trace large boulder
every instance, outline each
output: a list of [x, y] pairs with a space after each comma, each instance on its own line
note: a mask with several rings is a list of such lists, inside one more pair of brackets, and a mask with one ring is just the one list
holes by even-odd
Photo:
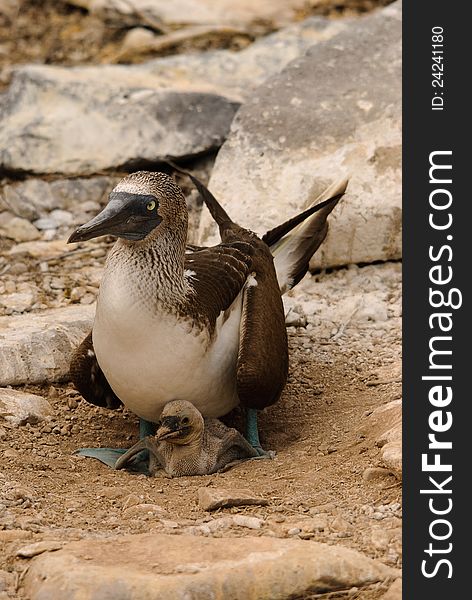
[[227, 135], [231, 122], [238, 107], [256, 86], [269, 76], [279, 71], [290, 61], [318, 41], [331, 37], [345, 26], [325, 19], [313, 18], [261, 39], [240, 53], [226, 50], [158, 59], [139, 65], [106, 65], [82, 67], [28, 66], [16, 68], [10, 86], [0, 99], [1, 128], [0, 133], [0, 168], [12, 172], [57, 173], [69, 175], [85, 175], [119, 167], [140, 167], [155, 163], [164, 157], [186, 157], [198, 155], [220, 147]]
[[[230, 136], [219, 152], [210, 183], [211, 191], [221, 200], [231, 217], [242, 225], [261, 233], [306, 207], [324, 188], [345, 175], [350, 179], [346, 195], [330, 217], [330, 233], [311, 266], [328, 266], [399, 258], [401, 254], [401, 1], [358, 20], [334, 37], [310, 48], [305, 55], [292, 61], [282, 72], [271, 77], [258, 88], [241, 108], [232, 124]], [[200, 229], [200, 242], [210, 244], [217, 240], [216, 229], [210, 217], [203, 213]]]
[[95, 305], [89, 306], [78, 305], [62, 309], [51, 309], [39, 313], [16, 316], [0, 316], [0, 386], [43, 383], [64, 379], [68, 375], [70, 362], [73, 353], [79, 344], [91, 330], [95, 311]]
[[71, 543], [57, 552], [43, 554], [32, 561], [24, 579], [25, 593], [32, 600], [86, 600], [112, 598], [119, 600], [149, 600], [158, 598], [162, 600], [227, 600], [283, 600], [304, 594], [349, 588], [398, 576], [398, 571], [348, 548], [298, 540], [283, 540], [265, 537], [251, 537], [220, 539], [183, 535], [167, 535], [153, 533], [101, 540], [85, 540]]

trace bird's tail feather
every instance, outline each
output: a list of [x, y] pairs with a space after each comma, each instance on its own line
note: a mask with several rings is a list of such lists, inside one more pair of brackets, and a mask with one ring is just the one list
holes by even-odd
[[344, 179], [333, 184], [314, 200], [310, 208], [267, 233], [264, 237], [269, 246], [274, 257], [274, 263], [281, 292], [284, 293], [295, 286], [303, 277], [308, 269], [310, 260], [325, 238], [328, 230], [327, 218], [345, 192], [348, 181]]
[[172, 168], [189, 177], [197, 189], [205, 203], [213, 218], [219, 227], [221, 237], [223, 232], [228, 226], [233, 224], [233, 222], [221, 205], [205, 185], [197, 178], [187, 171], [183, 169], [167, 158], [166, 161]]

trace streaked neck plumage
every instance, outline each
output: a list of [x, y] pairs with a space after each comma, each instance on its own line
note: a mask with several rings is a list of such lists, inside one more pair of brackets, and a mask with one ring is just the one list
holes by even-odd
[[130, 288], [134, 287], [134, 293], [141, 299], [152, 302], [171, 312], [183, 304], [190, 291], [190, 286], [185, 274], [184, 264], [188, 222], [187, 215], [179, 215], [171, 224], [165, 219], [160, 225], [141, 241], [129, 241], [122, 239], [117, 240], [108, 257], [105, 270], [111, 274], [117, 270], [124, 270], [129, 278]]

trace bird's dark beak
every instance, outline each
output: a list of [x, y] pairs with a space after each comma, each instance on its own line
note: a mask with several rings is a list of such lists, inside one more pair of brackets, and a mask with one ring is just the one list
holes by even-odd
[[187, 432], [188, 428], [183, 426], [179, 417], [173, 416], [163, 418], [159, 427], [156, 432], [155, 437], [159, 441], [180, 436], [182, 433]]
[[84, 241], [105, 235], [111, 235], [134, 241], [142, 239], [152, 231], [162, 220], [155, 209], [150, 215], [146, 211], [146, 204], [156, 199], [152, 195], [134, 194], [123, 192], [112, 192], [109, 197], [109, 201], [106, 207], [96, 216], [88, 222], [77, 229], [68, 239], [68, 243]]

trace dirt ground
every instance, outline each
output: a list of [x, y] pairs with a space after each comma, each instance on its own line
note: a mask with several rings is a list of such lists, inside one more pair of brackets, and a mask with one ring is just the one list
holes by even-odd
[[[0, 532], [0, 562], [19, 577], [25, 566], [24, 559], [15, 558], [15, 551], [24, 544], [39, 540], [69, 540], [154, 531], [179, 533], [225, 514], [239, 513], [256, 516], [264, 520], [260, 530], [238, 527], [212, 532], [214, 536], [267, 535], [278, 537], [296, 537], [352, 547], [395, 567], [401, 564], [401, 484], [394, 475], [367, 481], [362, 477], [366, 468], [379, 465], [379, 449], [375, 443], [379, 430], [365, 431], [366, 418], [375, 408], [401, 396], [399, 381], [370, 386], [379, 365], [375, 354], [366, 352], [362, 369], [358, 370], [359, 349], [353, 352], [342, 338], [309, 351], [300, 344], [298, 331], [290, 335], [291, 355], [290, 380], [280, 402], [266, 411], [259, 420], [263, 445], [278, 452], [274, 460], [243, 464], [225, 473], [210, 476], [173, 479], [148, 477], [110, 469], [93, 459], [74, 456], [76, 448], [91, 446], [129, 447], [138, 437], [137, 419], [129, 413], [96, 408], [84, 402], [70, 385], [24, 388], [46, 396], [54, 406], [55, 416], [51, 422], [17, 428], [4, 428], [0, 445], [2, 457], [0, 522], [6, 529]], [[226, 509], [210, 515], [197, 506], [197, 489], [204, 486], [248, 489], [269, 500], [268, 506]], [[386, 588], [387, 583], [332, 596], [375, 600]], [[392, 364], [398, 360], [399, 347], [390, 347]], [[380, 529], [388, 532], [388, 542], [383, 540]]]
[[[0, 573], [4, 572], [4, 584], [0, 577], [0, 599], [21, 596], [21, 579], [28, 561], [16, 557], [16, 550], [27, 543], [41, 540], [74, 540], [155, 531], [177, 534], [232, 513], [256, 516], [263, 520], [260, 530], [235, 526], [210, 533], [214, 536], [258, 535], [309, 539], [353, 548], [394, 567], [401, 567], [401, 483], [394, 473], [366, 481], [365, 469], [381, 466], [380, 449], [376, 443], [380, 430], [366, 427], [369, 414], [378, 407], [401, 397], [401, 382], [394, 378], [372, 384], [378, 370], [386, 366], [396, 370], [401, 358], [401, 334], [398, 326], [393, 336], [378, 337], [374, 346], [362, 327], [352, 339], [349, 332], [318, 343], [301, 328], [290, 327], [291, 368], [289, 382], [279, 403], [263, 413], [259, 421], [263, 446], [277, 452], [275, 460], [246, 463], [219, 475], [173, 479], [148, 477], [110, 469], [95, 460], [73, 455], [77, 448], [89, 446], [130, 447], [138, 436], [137, 418], [123, 410], [109, 411], [86, 404], [69, 383], [21, 388], [45, 396], [55, 408], [53, 420], [17, 428], [0, 421]], [[27, 0], [13, 23], [0, 16], [0, 87], [8, 84], [11, 66], [23, 63], [83, 64], [111, 62], [125, 30], [115, 24], [104, 25], [83, 11], [61, 2]], [[37, 295], [32, 311], [77, 302], [90, 303], [95, 299], [107, 245], [102, 242], [89, 246], [89, 253], [65, 256], [59, 251], [46, 272], [40, 269], [41, 261], [19, 257], [22, 268], [5, 276], [8, 293], [22, 292], [22, 284]], [[208, 514], [197, 505], [197, 489], [203, 487], [247, 488], [269, 500], [268, 505], [227, 509]], [[378, 600], [388, 587], [389, 581], [361, 588], [303, 598], [351, 598]], [[363, 11], [388, 2], [360, 0], [355, 2], [327, 3], [309, 14], [345, 14], [351, 11]], [[217, 47], [241, 48], [252, 40], [253, 34], [230, 40], [199, 41], [193, 51]], [[7, 253], [12, 243], [0, 244], [0, 268], [12, 259]], [[183, 45], [172, 52], [190, 49]]]

